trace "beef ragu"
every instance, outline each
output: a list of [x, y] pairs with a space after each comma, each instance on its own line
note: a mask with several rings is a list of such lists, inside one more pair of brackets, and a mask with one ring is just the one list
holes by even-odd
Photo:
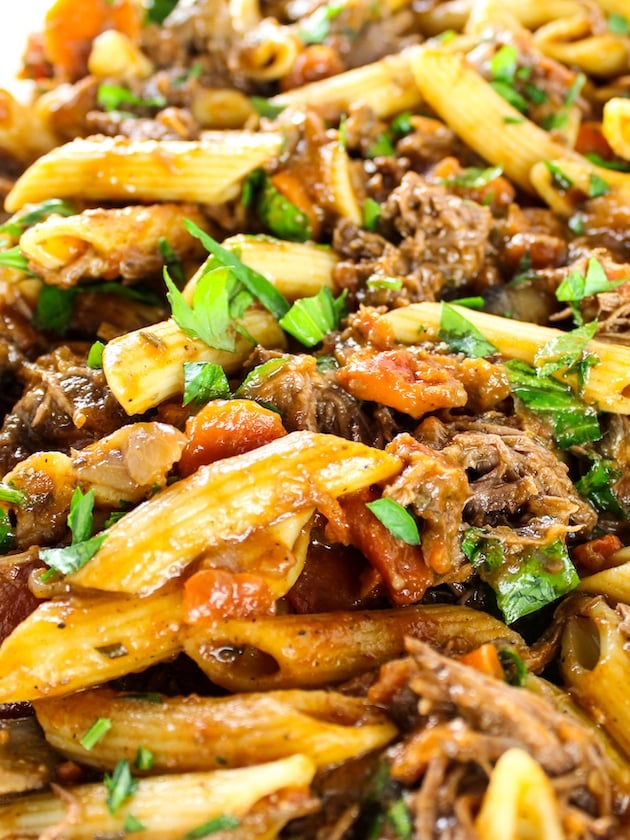
[[316, 0], [56, 0], [25, 44], [21, 75], [34, 83], [21, 98], [0, 90], [0, 159], [5, 212], [0, 233], [0, 838], [181, 838], [341, 840], [588, 840], [630, 837], [630, 719], [625, 689], [630, 673], [629, 443], [630, 387], [630, 11], [625, 0], [320, 1]]

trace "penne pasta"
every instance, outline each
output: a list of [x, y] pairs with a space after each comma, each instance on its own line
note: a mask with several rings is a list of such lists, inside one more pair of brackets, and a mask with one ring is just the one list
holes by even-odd
[[160, 251], [160, 242], [166, 241], [180, 260], [201, 259], [204, 253], [199, 241], [190, 234], [183, 225], [183, 218], [189, 219], [202, 228], [208, 226], [195, 205], [166, 203], [148, 206], [136, 205], [112, 209], [94, 208], [69, 217], [51, 216], [27, 229], [20, 238], [20, 248], [34, 272], [43, 278], [46, 283], [66, 288], [74, 285], [83, 278], [108, 280], [120, 277], [134, 279], [160, 272], [164, 261]]
[[[339, 259], [331, 248], [311, 242], [301, 243], [288, 241], [266, 236], [251, 236], [238, 234], [224, 240], [222, 244], [240, 258], [242, 262], [267, 277], [280, 292], [290, 300], [315, 295], [324, 287], [333, 288], [332, 272]], [[190, 295], [190, 288], [185, 290]]]
[[[172, 319], [127, 333], [108, 342], [103, 353], [103, 368], [108, 384], [117, 400], [129, 415], [139, 414], [184, 391], [184, 363], [200, 361], [220, 365], [228, 375], [239, 368], [252, 351], [252, 342], [240, 333], [235, 336], [234, 351], [219, 350], [198, 339], [192, 338], [182, 331]], [[275, 318], [265, 310], [249, 307], [238, 324], [261, 346], [282, 349], [285, 345], [285, 338]]]
[[622, 158], [630, 161], [630, 101], [619, 97], [614, 97], [607, 101], [603, 108], [602, 131], [607, 141], [614, 152]]
[[0, 702], [12, 703], [69, 693], [146, 668], [155, 663], [170, 659], [181, 650], [181, 594], [176, 592], [158, 594], [150, 598], [137, 598], [73, 595], [43, 602], [0, 644]]
[[193, 561], [214, 550], [238, 543], [257, 529], [268, 527], [295, 513], [308, 512], [327, 501], [386, 479], [400, 471], [400, 459], [383, 451], [332, 436], [304, 431], [292, 433], [243, 455], [222, 459], [177, 482], [128, 514], [110, 528], [107, 538], [92, 560], [68, 578], [72, 585], [114, 591], [148, 595], [179, 574]]
[[447, 49], [427, 46], [416, 50], [411, 57], [411, 66], [419, 89], [423, 97], [446, 123], [485, 160], [502, 168], [506, 175], [524, 189], [532, 191], [533, 187], [530, 177], [531, 168], [541, 160], [575, 155], [552, 138], [550, 134], [526, 118], [492, 88], [472, 66], [468, 64], [464, 55]]
[[134, 830], [136, 837], [154, 840], [180, 840], [188, 832], [197, 830], [215, 820], [220, 828], [222, 820], [229, 827], [236, 827], [252, 808], [263, 799], [286, 789], [302, 792], [309, 786], [315, 771], [313, 763], [306, 756], [294, 755], [284, 759], [252, 767], [140, 779], [135, 785], [133, 792], [113, 814], [107, 803], [107, 791], [102, 783], [87, 784], [74, 787], [70, 796], [61, 789], [54, 793], [35, 794], [9, 805], [0, 805], [0, 838], [41, 838], [46, 831], [63, 832], [62, 836], [71, 840], [87, 840], [96, 836], [117, 835], [124, 831], [125, 820], [131, 815], [141, 828]]
[[[364, 700], [329, 691], [296, 691], [253, 693], [223, 697], [178, 697], [130, 695], [108, 689], [95, 689], [57, 699], [53, 698], [37, 701], [35, 707], [37, 718], [49, 742], [64, 755], [81, 763], [113, 769], [120, 760], [133, 762], [139, 746], [150, 745], [153, 759], [149, 773], [186, 772], [255, 765], [299, 753], [308, 756], [318, 768], [336, 764], [386, 745], [396, 735], [396, 729], [386, 716]], [[109, 719], [111, 725], [105, 736], [87, 749], [80, 741], [98, 717]]]
[[512, 748], [503, 753], [491, 773], [488, 788], [484, 796], [479, 814], [475, 821], [475, 828], [481, 840], [517, 840], [524, 837], [543, 837], [547, 840], [564, 840], [565, 836], [558, 812], [558, 803], [551, 782], [539, 764], [526, 752], [519, 748]]
[[[620, 602], [630, 605], [630, 562], [626, 560], [619, 565], [595, 573], [582, 578], [578, 588], [582, 591], [595, 595], [602, 595], [614, 602]], [[626, 547], [616, 554], [627, 558], [630, 551]]]
[[242, 179], [250, 172], [276, 156], [280, 150], [283, 138], [276, 134], [234, 132], [230, 135], [207, 132], [200, 141], [169, 140], [159, 141], [96, 137], [74, 140], [53, 150], [40, 158], [18, 179], [6, 199], [5, 206], [9, 212], [15, 212], [26, 204], [39, 202], [51, 195], [63, 198], [79, 197], [91, 201], [182, 201], [215, 204], [235, 198], [240, 191]]
[[[630, 363], [630, 349], [624, 345], [593, 340], [588, 343], [588, 349], [598, 357], [598, 363], [591, 368], [582, 392], [585, 401], [597, 405], [600, 410], [626, 414], [630, 413], [630, 398], [628, 394]], [[506, 357], [533, 364], [537, 352], [551, 340], [562, 335], [562, 331], [525, 322], [518, 322], [518, 331], [514, 330], [514, 322], [509, 319], [468, 309], [460, 309], [461, 313]], [[389, 330], [395, 340], [407, 344], [412, 344], [426, 340], [437, 341], [440, 321], [440, 305], [432, 302], [423, 302], [388, 312], [379, 319], [380, 323]]]
[[621, 617], [618, 611], [607, 605], [603, 598], [585, 598], [568, 618], [562, 637], [562, 672], [569, 690], [578, 703], [610, 734], [627, 756], [630, 756], [630, 724], [625, 685], [625, 677], [630, 666], [630, 653], [627, 648], [627, 638], [621, 626]]
[[510, 647], [526, 657], [526, 648], [518, 635], [501, 627], [494, 619], [470, 609], [445, 605], [407, 607], [379, 611], [261, 617], [253, 621], [236, 619], [188, 627], [185, 633], [184, 649], [214, 683], [230, 691], [254, 691], [293, 688], [317, 688], [331, 683], [336, 684], [377, 668], [384, 662], [403, 653], [405, 637], [409, 635], [429, 640], [436, 645], [445, 644], [449, 638], [457, 638], [465, 650], [489, 640]]
[[340, 114], [346, 112], [352, 104], [361, 103], [370, 106], [378, 117], [386, 117], [407, 109], [417, 107], [422, 101], [411, 71], [411, 62], [416, 48], [410, 48], [397, 55], [392, 55], [367, 65], [346, 71], [337, 75], [307, 84], [293, 90], [278, 94], [270, 98], [270, 103], [279, 108], [311, 106]]

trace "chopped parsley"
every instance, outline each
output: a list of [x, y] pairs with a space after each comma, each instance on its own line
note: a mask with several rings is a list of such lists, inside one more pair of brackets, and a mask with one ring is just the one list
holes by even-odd
[[186, 278], [182, 263], [180, 259], [166, 238], [161, 237], [158, 243], [158, 249], [165, 266], [169, 269], [169, 273], [180, 288], [184, 286], [186, 282]]
[[234, 817], [227, 815], [222, 815], [208, 821], [205, 823], [189, 831], [184, 835], [183, 840], [201, 840], [201, 839], [223, 830], [236, 828], [240, 825], [240, 820]]
[[229, 398], [231, 394], [228, 379], [221, 365], [209, 362], [192, 362], [184, 364], [184, 385], [183, 406], [190, 404], [202, 405], [213, 399], [222, 398]]
[[467, 531], [462, 542], [462, 550], [479, 574], [494, 590], [499, 608], [507, 624], [511, 624], [520, 618], [539, 610], [578, 586], [579, 578], [562, 540], [557, 539], [546, 545], [527, 546], [519, 552], [518, 556], [507, 555], [501, 541], [488, 536], [482, 529], [474, 528]]
[[104, 777], [104, 783], [106, 790], [106, 802], [108, 809], [111, 814], [116, 814], [122, 804], [134, 794], [137, 788], [137, 781], [132, 776], [128, 759], [125, 759], [118, 762], [111, 774], [106, 773]]
[[551, 425], [554, 439], [561, 448], [565, 449], [573, 445], [578, 445], [601, 439], [602, 435], [595, 408], [583, 402], [574, 392], [571, 387], [552, 376], [543, 376], [533, 367], [519, 360], [510, 360], [504, 366], [507, 372], [513, 392], [528, 408], [546, 418]]
[[615, 493], [612, 485], [622, 476], [622, 472], [613, 461], [599, 457], [595, 457], [588, 471], [575, 484], [577, 491], [600, 512], [608, 512], [619, 518], [626, 519], [627, 515]]
[[29, 267], [29, 260], [22, 252], [18, 244], [17, 246], [0, 251], [0, 266], [13, 269], [24, 273], [32, 277], [38, 276], [32, 272]]
[[597, 332], [597, 322], [590, 322], [550, 340], [535, 354], [534, 363], [540, 376], [549, 376], [560, 371], [564, 379], [575, 374], [577, 380], [577, 392], [582, 393], [589, 369], [599, 361], [598, 355], [586, 351], [587, 344]]
[[573, 182], [557, 164], [549, 160], [544, 160], [543, 162], [551, 176], [553, 185], [558, 189], [565, 192], [574, 186]]
[[395, 150], [388, 132], [383, 132], [376, 137], [366, 152], [366, 157], [370, 159], [378, 157], [393, 157], [395, 154]]
[[502, 175], [503, 171], [502, 167], [498, 166], [485, 168], [475, 167], [471, 166], [463, 169], [456, 174], [450, 177], [442, 179], [443, 184], [463, 188], [480, 188], [487, 185], [498, 177]]
[[487, 357], [498, 352], [497, 348], [483, 336], [476, 326], [449, 304], [442, 301], [439, 331], [439, 338], [447, 343], [451, 348], [472, 358]]
[[374, 273], [367, 278], [366, 283], [367, 288], [376, 290], [377, 289], [400, 290], [403, 286], [403, 281], [401, 277], [395, 277], [384, 275]]
[[498, 651], [499, 659], [505, 675], [506, 681], [511, 685], [521, 687], [527, 683], [528, 671], [527, 666], [518, 653], [511, 649], [502, 649]]
[[622, 36], [630, 36], [630, 18], [618, 13], [613, 13], [608, 16], [608, 28], [611, 33]]
[[279, 319], [289, 310], [290, 306], [286, 299], [263, 275], [246, 265], [233, 253], [221, 245], [187, 218], [184, 223], [188, 231], [199, 239], [208, 252], [212, 254], [221, 266], [229, 267], [234, 273], [236, 277], [252, 296], [258, 300], [273, 316]]
[[139, 770], [144, 771], [150, 770], [154, 765], [154, 756], [151, 750], [141, 745], [140, 745], [137, 750], [134, 762], [134, 767]]
[[11, 551], [15, 548], [15, 537], [9, 516], [6, 510], [0, 507], [0, 554], [5, 554]]
[[281, 368], [288, 364], [290, 360], [286, 355], [282, 357], [272, 358], [256, 366], [248, 373], [243, 381], [236, 391], [234, 396], [241, 397], [248, 397], [264, 384], [267, 380]]
[[98, 340], [93, 343], [89, 349], [86, 361], [87, 366], [92, 369], [102, 369], [102, 365], [103, 353], [105, 346], [103, 342]]
[[331, 1], [315, 9], [315, 11], [302, 21], [298, 29], [298, 34], [301, 40], [306, 44], [322, 44], [330, 34], [330, 22], [340, 14], [346, 6], [345, 0], [331, 0]]
[[25, 493], [17, 488], [13, 487], [12, 485], [0, 482], [0, 503], [8, 503], [8, 504], [21, 506], [27, 503], [27, 497]]
[[589, 175], [588, 198], [593, 198], [605, 195], [610, 191], [610, 184], [601, 176], [595, 172], [591, 172]]
[[55, 572], [63, 575], [75, 572], [87, 563], [97, 553], [107, 536], [106, 532], [91, 536], [93, 524], [93, 510], [95, 494], [93, 489], [84, 494], [79, 488], [75, 488], [71, 501], [67, 522], [72, 534], [72, 540], [70, 545], [62, 548], [41, 549], [39, 553], [40, 559], [50, 568], [42, 576], [42, 580], [47, 580]]
[[249, 99], [250, 104], [259, 115], [273, 120], [283, 112], [286, 106], [273, 104], [268, 98], [256, 96], [251, 96]]
[[312, 347], [319, 343], [324, 337], [337, 328], [345, 312], [345, 300], [347, 296], [347, 289], [335, 299], [329, 288], [324, 286], [316, 295], [296, 300], [289, 310], [278, 322], [281, 327], [305, 346]]
[[609, 280], [601, 263], [594, 257], [588, 260], [585, 274], [576, 269], [569, 273], [561, 282], [556, 290], [556, 297], [558, 301], [568, 303], [572, 311], [574, 319], [580, 325], [584, 324], [579, 304], [586, 298], [602, 292], [608, 292], [628, 281], [630, 276], [615, 280]]
[[411, 545], [419, 545], [421, 540], [417, 524], [413, 516], [399, 503], [388, 497], [383, 497], [366, 503], [366, 506], [373, 514], [387, 529], [393, 536]]
[[97, 104], [107, 112], [120, 112], [122, 106], [145, 108], [164, 108], [167, 104], [167, 100], [164, 96], [142, 97], [138, 96], [128, 89], [117, 85], [103, 83], [98, 87], [97, 94]]
[[178, 0], [145, 0], [146, 18], [147, 23], [153, 23], [161, 25], [163, 22], [174, 9], [177, 6]]
[[368, 196], [364, 201], [362, 213], [363, 219], [363, 227], [369, 231], [375, 231], [382, 211], [382, 207], [378, 202]]
[[113, 725], [111, 719], [107, 718], [98, 718], [95, 721], [80, 739], [79, 743], [85, 750], [91, 750], [105, 735], [109, 731]]

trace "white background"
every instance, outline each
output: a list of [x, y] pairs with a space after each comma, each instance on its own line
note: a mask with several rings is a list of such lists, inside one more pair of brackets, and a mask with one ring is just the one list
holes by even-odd
[[[52, 5], [53, 0], [0, 0], [0, 87], [13, 86], [15, 73], [19, 65], [20, 57], [24, 50], [28, 33], [42, 29], [44, 15], [48, 7]], [[80, 4], [83, 0], [74, 0]]]

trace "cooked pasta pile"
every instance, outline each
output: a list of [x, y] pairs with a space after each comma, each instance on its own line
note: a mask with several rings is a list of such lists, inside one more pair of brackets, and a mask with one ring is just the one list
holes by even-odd
[[627, 0], [189, 0], [56, 0], [25, 46], [21, 74], [33, 84], [28, 100], [0, 90], [0, 183], [5, 209], [0, 236], [0, 838], [61, 838], [415, 840], [568, 840], [630, 837], [630, 548], [630, 9]]

